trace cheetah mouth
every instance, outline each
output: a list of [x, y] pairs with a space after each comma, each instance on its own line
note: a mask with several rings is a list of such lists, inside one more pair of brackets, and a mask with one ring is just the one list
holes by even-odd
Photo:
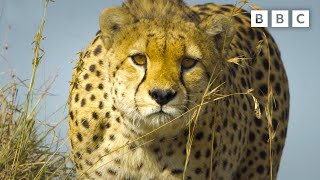
[[149, 111], [148, 115], [144, 117], [149, 118], [159, 118], [163, 120], [166, 119], [172, 118], [174, 117], [171, 111], [169, 110], [168, 109], [168, 108], [161, 107], [157, 107], [157, 108], [151, 110], [151, 112]]
[[160, 110], [157, 112], [155, 112], [147, 116], [147, 118], [150, 118], [158, 116], [165, 116], [163, 117], [169, 116], [170, 118], [174, 117], [170, 114], [165, 112], [161, 109], [162, 110]]
[[140, 106], [139, 109], [139, 113], [141, 116], [141, 118], [145, 123], [158, 126], [174, 119], [183, 113], [183, 110], [176, 107], [177, 106], [167, 105], [162, 106], [156, 105], [157, 106], [153, 105], [154, 106]]

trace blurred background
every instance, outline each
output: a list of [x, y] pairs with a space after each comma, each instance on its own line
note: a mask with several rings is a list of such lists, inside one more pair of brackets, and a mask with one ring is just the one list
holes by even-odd
[[[320, 51], [320, 0], [252, 0], [251, 3], [262, 7], [266, 9], [283, 10], [305, 9], [310, 11], [310, 28], [269, 28], [280, 48], [289, 79], [291, 96], [290, 119], [286, 144], [281, 163], [278, 179], [282, 180], [298, 180], [302, 179], [315, 180], [320, 178], [320, 119], [317, 113], [320, 109], [320, 97], [318, 88], [320, 88], [320, 75], [319, 71], [320, 63], [319, 55]], [[67, 113], [66, 102], [68, 98], [69, 84], [73, 68], [77, 59], [77, 53], [86, 47], [99, 28], [98, 20], [100, 12], [108, 6], [119, 6], [123, 2], [107, 0], [102, 1], [72, 0], [65, 1], [57, 0], [49, 4], [44, 32], [45, 38], [42, 45], [44, 57], [39, 69], [36, 85], [40, 94], [42, 89], [50, 88], [49, 95], [45, 99], [45, 103], [41, 107], [39, 113], [39, 119], [45, 119], [50, 116], [50, 123], [62, 122], [59, 126], [59, 134], [66, 139], [67, 131], [67, 123], [66, 119]], [[0, 0], [0, 87], [9, 82], [14, 75], [20, 79], [20, 84], [27, 82], [30, 77], [32, 68], [33, 47], [32, 42], [43, 15], [43, 2], [38, 0]], [[235, 0], [218, 0], [214, 1], [204, 0], [185, 0], [189, 4], [196, 4], [213, 2], [219, 4], [235, 4]], [[22, 89], [19, 96], [25, 95]]]

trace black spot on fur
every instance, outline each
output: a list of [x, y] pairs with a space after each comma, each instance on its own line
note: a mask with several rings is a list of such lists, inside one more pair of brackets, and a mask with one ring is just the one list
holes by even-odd
[[264, 160], [266, 159], [267, 153], [265, 151], [261, 151], [259, 154], [260, 158]]
[[257, 127], [261, 127], [262, 125], [262, 120], [255, 117], [255, 119], [254, 120]]
[[251, 150], [248, 149], [246, 153], [246, 156], [250, 156], [251, 154]]
[[243, 40], [243, 36], [238, 32], [236, 33], [238, 37], [241, 41]]
[[105, 125], [102, 123], [99, 124], [99, 129], [102, 130], [106, 129], [105, 128]]
[[206, 154], [206, 158], [211, 157], [211, 150], [209, 149], [207, 149]]
[[110, 123], [106, 123], [105, 126], [107, 129], [111, 127]]
[[256, 141], [255, 140], [255, 134], [253, 132], [249, 132], [249, 140], [252, 142]]
[[170, 156], [169, 157], [173, 155], [174, 153], [174, 151], [172, 150], [170, 150], [166, 152], [166, 156]]
[[221, 126], [219, 124], [216, 129], [217, 132], [220, 132], [221, 130]]
[[91, 72], [94, 72], [96, 68], [96, 64], [95, 66], [94, 64], [90, 66], [89, 69]]
[[[263, 59], [263, 63], [262, 61], [264, 69], [267, 70], [269, 69], [269, 63], [268, 59]], [[261, 50], [261, 52], [262, 52], [262, 51]]]
[[96, 170], [95, 173], [97, 176], [102, 177], [102, 173]]
[[96, 99], [95, 95], [92, 94], [90, 98], [91, 101], [94, 101]]
[[241, 26], [239, 28], [240, 32], [243, 32], [241, 33], [246, 34], [247, 33], [245, 29]]
[[99, 77], [100, 77], [101, 73], [100, 71], [96, 71], [96, 76]]
[[201, 151], [196, 151], [196, 153], [194, 155], [195, 158], [198, 159], [201, 157]]
[[247, 104], [245, 103], [243, 103], [242, 109], [245, 111], [247, 111]]
[[267, 133], [263, 133], [262, 136], [262, 141], [265, 143], [267, 143], [269, 139], [269, 135]]
[[103, 86], [104, 87], [102, 83], [101, 82], [98, 86], [99, 89], [102, 90], [103, 90]]
[[223, 163], [223, 168], [225, 171], [228, 164], [227, 160], [224, 160]]
[[157, 154], [158, 153], [160, 152], [160, 148], [159, 147], [155, 147], [153, 150], [153, 152]]
[[94, 135], [92, 138], [93, 141], [97, 141], [98, 137], [97, 135]]
[[248, 32], [251, 40], [254, 40], [255, 38], [255, 33], [252, 28], [248, 28], [249, 30], [249, 32]]
[[258, 41], [259, 40], [263, 40], [262, 33], [261, 32], [257, 30], [256, 33]]
[[264, 84], [260, 86], [259, 90], [259, 94], [262, 96], [267, 95], [268, 91], [268, 86], [265, 84]]
[[158, 141], [160, 142], [164, 142], [166, 139], [167, 138], [163, 137]]
[[99, 104], [98, 108], [99, 106], [99, 109], [103, 109], [104, 105], [102, 101], [100, 101]]
[[170, 171], [172, 172], [170, 173], [175, 174], [180, 174], [184, 171], [180, 169], [174, 169]]
[[203, 132], [198, 132], [195, 137], [198, 141], [199, 140], [203, 139]]
[[234, 130], [237, 130], [237, 123], [233, 123], [232, 126]]
[[241, 80], [241, 85], [244, 87], [248, 86], [247, 85], [245, 79], [243, 77], [239, 80]]
[[144, 164], [142, 163], [140, 163], [139, 165], [138, 163], [137, 170], [141, 170], [141, 168], [142, 168]]
[[117, 172], [115, 170], [109, 169], [107, 171], [110, 175], [114, 175], [113, 176], [117, 174]]
[[81, 156], [80, 152], [76, 152], [76, 155], [79, 159]]
[[279, 72], [280, 69], [280, 65], [279, 60], [275, 59], [274, 63], [275, 67]]
[[230, 68], [229, 71], [233, 77], [236, 77], [236, 74], [233, 68]]
[[202, 173], [202, 169], [200, 168], [196, 168], [195, 171], [196, 174], [198, 174]]
[[79, 133], [77, 133], [77, 138], [81, 143], [83, 139], [81, 134]]
[[115, 136], [111, 134], [109, 137], [109, 139], [113, 141], [114, 139], [115, 141]]
[[224, 7], [220, 7], [221, 12], [222, 11], [229, 12], [232, 11], [228, 8]]
[[278, 126], [278, 120], [274, 118], [272, 118], [272, 126], [274, 130], [276, 130]]
[[228, 119], [225, 118], [223, 122], [223, 126], [225, 129], [228, 125]]
[[84, 97], [81, 101], [81, 107], [85, 106], [86, 102], [86, 99]]
[[[244, 166], [241, 171], [242, 173], [246, 173], [248, 169], [247, 166]], [[239, 179], [240, 179], [240, 178], [239, 177]]]
[[110, 118], [110, 112], [106, 112], [105, 114], [105, 118]]
[[87, 83], [85, 87], [86, 91], [90, 91], [92, 89], [92, 85], [89, 83], [88, 85]]
[[102, 52], [102, 47], [103, 46], [99, 45], [95, 48], [94, 53], [94, 55], [97, 56]]
[[71, 111], [70, 110], [69, 115], [71, 119], [71, 120], [75, 120], [74, 119], [73, 111]]
[[269, 49], [270, 54], [272, 57], [275, 53], [274, 50], [272, 46], [270, 46]]
[[76, 103], [77, 102], [79, 101], [79, 94], [76, 94], [74, 99]]
[[84, 81], [85, 80], [88, 79], [89, 76], [88, 73], [85, 73], [83, 76]]
[[88, 147], [86, 149], [87, 153], [91, 154], [92, 153], [92, 149]]
[[86, 119], [82, 119], [82, 123], [81, 121], [83, 127], [87, 128], [88, 129], [89, 128], [89, 124], [87, 120]]
[[259, 174], [263, 174], [265, 169], [262, 165], [259, 165], [256, 169], [256, 170]]
[[280, 153], [282, 149], [281, 145], [279, 143], [276, 148], [276, 153], [279, 154], [280, 154]]
[[276, 93], [279, 95], [281, 94], [281, 87], [280, 83], [276, 83], [275, 88]]
[[241, 24], [243, 24], [243, 20], [239, 17], [238, 16], [234, 16], [234, 17], [238, 23], [239, 22]]
[[130, 144], [129, 149], [133, 151], [134, 150], [138, 147], [137, 146], [135, 143], [131, 143], [133, 144]]
[[264, 76], [262, 71], [258, 70], [255, 75], [255, 76], [257, 80], [261, 80], [263, 77]]

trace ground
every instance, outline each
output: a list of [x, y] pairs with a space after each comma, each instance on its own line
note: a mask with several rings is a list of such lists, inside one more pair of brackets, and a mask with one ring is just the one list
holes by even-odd
[[[73, 160], [80, 178], [89, 179], [179, 179], [183, 178], [188, 179], [269, 179], [271, 175], [276, 177], [286, 136], [289, 108], [289, 99], [288, 82], [278, 47], [266, 28], [250, 28], [250, 14], [234, 6], [207, 4], [188, 7], [180, 0], [167, 1], [157, 0], [129, 0], [121, 7], [108, 8], [100, 15], [100, 30], [87, 49], [82, 52], [74, 73], [70, 88], [69, 136], [71, 143]], [[269, 133], [273, 135], [270, 144]]]

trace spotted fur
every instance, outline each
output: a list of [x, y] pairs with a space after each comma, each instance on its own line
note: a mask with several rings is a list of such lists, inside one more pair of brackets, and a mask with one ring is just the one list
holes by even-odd
[[[276, 132], [272, 142], [273, 162], [273, 178], [276, 178], [286, 136], [289, 107], [288, 81], [278, 47], [269, 32], [264, 28], [250, 28], [250, 15], [245, 11], [230, 5], [203, 4], [189, 7], [181, 0], [128, 0], [123, 6], [105, 9], [100, 18], [101, 28], [87, 49], [83, 51], [78, 64], [74, 71], [70, 92], [69, 113], [69, 136], [71, 143], [73, 161], [80, 179], [179, 179], [183, 177], [187, 151], [186, 144], [192, 127], [196, 127], [191, 148], [190, 156], [185, 175], [185, 179], [270, 179], [270, 174], [268, 122], [266, 118], [267, 94], [272, 90], [274, 96], [272, 110], [272, 127]], [[262, 115], [259, 119], [255, 114], [255, 105], [252, 96], [243, 93], [254, 88], [253, 95], [257, 98]], [[133, 58], [136, 54], [145, 56], [147, 60], [143, 65], [134, 64]], [[202, 106], [197, 120], [190, 121], [202, 100], [209, 102]], [[236, 57], [248, 58], [239, 65], [226, 61]], [[156, 101], [159, 96], [168, 98], [168, 92], [172, 92], [169, 100], [161, 105]], [[203, 95], [219, 86], [215, 95], [203, 99]], [[209, 101], [219, 96], [217, 94], [231, 95], [216, 101]], [[181, 64], [196, 63], [185, 70]], [[208, 82], [213, 82], [207, 90]], [[178, 118], [167, 125], [173, 118]], [[257, 48], [262, 44], [261, 49]]]

